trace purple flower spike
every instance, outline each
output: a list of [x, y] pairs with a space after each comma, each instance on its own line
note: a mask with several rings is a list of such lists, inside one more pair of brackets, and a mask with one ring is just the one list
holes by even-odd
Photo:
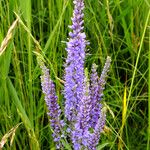
[[86, 134], [90, 127], [90, 121], [91, 117], [90, 119], [91, 108], [92, 108], [90, 96], [89, 91], [89, 84], [88, 75], [86, 73], [88, 72], [85, 72], [86, 75], [84, 80], [83, 95], [83, 96], [79, 104], [80, 107], [78, 112], [75, 124], [75, 128], [73, 132], [73, 136], [74, 146], [75, 149], [75, 146], [77, 143], [81, 145], [80, 147], [82, 147], [79, 149], [85, 148], [88, 144], [88, 139], [86, 138], [87, 136]]
[[[91, 101], [93, 108], [92, 106], [91, 116], [92, 116], [91, 120], [93, 121], [92, 128], [94, 129], [94, 133], [90, 134], [89, 135], [89, 142], [88, 140], [89, 148], [92, 150], [96, 150], [96, 147], [99, 141], [100, 137], [100, 133], [101, 133], [103, 129], [105, 124], [106, 116], [105, 112], [102, 111], [102, 104], [100, 102], [101, 98], [102, 99], [104, 87], [105, 87], [107, 74], [109, 70], [111, 61], [111, 58], [108, 56], [104, 66], [103, 70], [101, 74], [100, 79], [98, 79], [96, 71], [96, 66], [94, 65], [92, 69], [91, 82], [91, 94], [92, 92], [94, 93], [90, 95], [93, 99], [93, 102]], [[98, 92], [97, 89], [97, 85], [98, 87]], [[93, 96], [91, 95], [95, 95], [96, 96]], [[98, 86], [97, 84], [98, 81]], [[94, 91], [95, 88], [95, 93]]]
[[60, 121], [60, 116], [61, 112], [60, 108], [57, 102], [57, 97], [55, 91], [55, 86], [51, 79], [50, 80], [49, 69], [47, 69], [43, 62], [40, 59], [39, 63], [42, 70], [43, 75], [41, 76], [41, 80], [42, 90], [45, 95], [45, 99], [47, 107], [49, 112], [47, 113], [50, 118], [50, 121], [51, 127], [53, 131], [53, 136], [52, 134], [55, 144], [56, 142], [56, 148], [59, 149], [60, 149], [61, 145], [60, 141], [61, 137], [61, 130], [63, 126], [64, 123], [61, 119]]
[[103, 112], [102, 111], [100, 115], [97, 123], [94, 130], [94, 133], [89, 134], [88, 141], [89, 146], [88, 144], [88, 146], [89, 150], [96, 150], [96, 146], [98, 145], [100, 137], [100, 135], [103, 130], [105, 124], [106, 114]]
[[90, 88], [91, 104], [92, 104], [91, 115], [91, 119], [90, 123], [92, 128], [94, 128], [98, 121], [98, 120], [100, 113], [101, 106], [100, 101], [99, 89], [98, 80], [99, 79], [98, 75], [96, 71], [97, 67], [96, 64], [93, 64], [92, 67], [91, 80], [90, 78], [91, 83]]
[[85, 55], [86, 39], [85, 41], [86, 36], [84, 32], [82, 32], [83, 28], [83, 16], [82, 10], [84, 9], [84, 5], [83, 0], [74, 0], [73, 2], [75, 6], [74, 9], [72, 21], [72, 25], [69, 27], [73, 30], [69, 34], [70, 37], [68, 42], [67, 43], [67, 48], [66, 48], [68, 56], [67, 54], [67, 57], [65, 67], [65, 78], [64, 93], [66, 101], [65, 104], [65, 115], [68, 120], [74, 122], [76, 119], [77, 112], [79, 111], [79, 103], [81, 100], [83, 96], [83, 92], [84, 74], [84, 63]]
[[89, 83], [88, 74], [86, 74], [84, 82], [83, 94], [83, 98], [82, 98], [80, 103], [80, 107], [79, 114], [78, 112], [81, 127], [83, 131], [84, 132], [90, 128], [90, 122], [91, 120], [90, 115], [92, 107], [91, 99], [89, 89], [90, 84]]
[[[66, 130], [67, 138], [72, 141], [72, 148], [75, 150], [95, 150], [100, 138], [100, 134], [103, 129], [105, 124], [106, 114], [102, 110], [102, 106], [101, 101], [103, 94], [104, 86], [105, 88], [107, 74], [109, 70], [111, 60], [108, 56], [105, 64], [100, 78], [98, 76], [97, 71], [96, 73], [97, 66], [93, 63], [90, 79], [88, 77], [88, 71], [84, 70], [85, 52], [86, 46], [88, 43], [86, 40], [86, 36], [83, 30], [84, 28], [83, 23], [84, 23], [83, 19], [84, 13], [83, 15], [84, 4], [83, 0], [73, 0], [74, 8], [72, 20], [72, 25], [68, 26], [71, 30], [67, 44], [66, 50], [67, 52], [67, 56], [65, 64], [64, 86], [64, 90], [63, 92], [65, 100], [65, 105], [64, 114], [67, 120], [68, 126]], [[62, 138], [62, 133], [66, 133], [61, 130], [63, 126], [64, 122], [60, 120], [61, 111], [59, 106], [57, 102], [57, 98], [54, 83], [50, 80], [49, 75], [49, 71], [41, 60], [39, 62], [43, 75], [41, 76], [42, 88], [43, 92], [45, 95], [45, 100], [49, 111], [48, 114], [50, 118], [51, 127], [53, 131], [53, 137], [56, 144], [56, 148], [59, 149], [62, 147], [60, 139]]]
[[91, 113], [91, 127], [94, 128], [98, 121], [99, 115], [100, 117], [100, 112], [102, 108], [102, 104], [100, 102], [102, 98], [103, 94], [104, 86], [105, 88], [107, 74], [109, 70], [111, 61], [111, 58], [108, 56], [102, 72], [100, 78], [100, 80], [96, 71], [97, 67], [96, 64], [93, 64], [92, 68], [91, 81], [91, 85], [90, 89], [91, 97], [92, 108]]
[[99, 91], [101, 95], [104, 89], [105, 83], [106, 85], [106, 80], [107, 74], [109, 71], [111, 60], [111, 59], [108, 55], [107, 58], [102, 72], [100, 77], [99, 82], [100, 87], [99, 90]]

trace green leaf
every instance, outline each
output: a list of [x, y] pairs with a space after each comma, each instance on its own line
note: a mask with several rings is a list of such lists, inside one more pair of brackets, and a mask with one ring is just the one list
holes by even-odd
[[104, 143], [98, 146], [97, 149], [97, 150], [101, 150], [102, 149], [108, 145], [111, 144], [107, 142], [105, 143]]
[[8, 78], [7, 82], [8, 88], [10, 92], [11, 97], [13, 102], [15, 103], [17, 111], [22, 120], [22, 121], [24, 124], [28, 132], [29, 137], [30, 137], [32, 142], [34, 143], [34, 147], [33, 149], [37, 150], [41, 149], [39, 148], [39, 144], [37, 140], [34, 132], [34, 128], [33, 128], [31, 123], [26, 113], [24, 108], [23, 107], [19, 98], [18, 97], [17, 93], [10, 79]]

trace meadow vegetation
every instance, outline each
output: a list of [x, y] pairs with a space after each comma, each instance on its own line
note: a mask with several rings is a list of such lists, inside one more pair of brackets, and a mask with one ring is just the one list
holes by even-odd
[[[60, 105], [63, 109], [64, 101], [64, 97], [60, 94], [63, 89], [63, 84], [60, 82], [64, 75], [64, 64], [66, 56], [66, 43], [69, 31], [68, 25], [72, 24], [70, 18], [71, 18], [73, 9], [72, 0], [24, 0], [0, 0], [0, 92], [0, 149], [9, 150], [40, 150], [54, 149], [54, 144], [51, 136], [52, 132], [50, 128], [47, 114], [47, 109], [41, 89], [40, 77], [41, 71], [37, 61], [37, 54], [42, 55], [47, 65], [51, 71], [52, 77], [56, 85], [56, 90]], [[87, 48], [87, 54], [85, 67], [91, 70], [92, 63], [98, 64], [98, 73], [100, 74], [105, 62], [107, 55], [111, 56], [112, 61], [104, 95], [103, 101], [107, 114], [106, 125], [103, 132], [97, 149], [112, 150], [150, 150], [150, 89], [150, 53], [150, 2], [146, 0], [85, 0], [84, 20], [85, 32], [90, 43]]]

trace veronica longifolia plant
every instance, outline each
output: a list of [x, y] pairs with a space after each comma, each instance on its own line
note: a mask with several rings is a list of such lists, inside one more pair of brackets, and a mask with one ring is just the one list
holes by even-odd
[[[78, 150], [84, 149], [91, 150], [95, 150], [100, 138], [100, 134], [102, 131], [105, 124], [105, 120], [106, 116], [102, 109], [101, 99], [102, 99], [104, 87], [105, 87], [107, 74], [110, 66], [111, 59], [108, 56], [101, 75], [100, 78], [96, 72], [97, 66], [93, 63], [90, 78], [88, 74], [84, 69], [85, 53], [86, 46], [88, 43], [86, 40], [86, 36], [83, 30], [84, 29], [83, 25], [84, 21], [83, 22], [84, 13], [83, 15], [84, 4], [84, 0], [73, 0], [74, 8], [72, 20], [72, 25], [68, 27], [70, 27], [71, 31], [69, 34], [69, 39], [67, 43], [66, 52], [67, 50], [67, 56], [65, 64], [64, 87], [64, 92], [63, 92], [65, 100], [65, 116], [67, 120], [67, 131], [65, 136], [71, 139], [73, 145], [73, 149]], [[42, 86], [42, 90], [45, 95], [45, 99], [48, 109], [48, 114], [50, 118], [50, 122], [53, 133], [53, 137], [56, 144], [56, 148], [59, 149], [62, 147], [61, 142], [61, 138], [65, 131], [63, 131], [64, 122], [60, 118], [61, 111], [59, 106], [57, 102], [57, 97], [55, 91], [55, 87], [53, 82], [49, 76], [49, 71], [40, 59], [39, 63], [41, 67], [43, 75], [41, 77]]]

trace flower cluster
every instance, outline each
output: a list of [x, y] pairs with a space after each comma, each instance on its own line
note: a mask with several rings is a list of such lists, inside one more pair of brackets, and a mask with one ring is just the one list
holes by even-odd
[[69, 33], [69, 42], [67, 42], [67, 47], [66, 49], [68, 54], [67, 57], [65, 67], [65, 80], [64, 91], [65, 95], [64, 95], [66, 100], [65, 105], [65, 115], [68, 120], [73, 122], [74, 121], [76, 120], [76, 116], [78, 111], [79, 111], [79, 107], [78, 106], [83, 96], [83, 92], [84, 72], [84, 68], [85, 50], [86, 44], [85, 37], [86, 37], [84, 32], [82, 32], [83, 28], [83, 18], [84, 14], [82, 12], [83, 8], [84, 10], [84, 5], [83, 0], [74, 0], [73, 3], [74, 1], [75, 8], [73, 13], [72, 24], [73, 25], [69, 26], [73, 31]]
[[50, 78], [49, 73], [49, 69], [47, 69], [47, 68], [41, 59], [38, 59], [38, 63], [40, 64], [40, 69], [41, 67], [42, 73], [43, 75], [41, 76], [42, 90], [45, 95], [45, 99], [48, 110], [48, 116], [50, 116], [50, 120], [51, 128], [53, 131], [53, 138], [55, 143], [56, 141], [56, 147], [58, 150], [61, 146], [60, 140], [62, 136], [62, 131], [61, 133], [62, 128], [64, 125], [64, 124], [63, 120], [60, 120], [61, 111], [60, 107], [57, 102], [57, 97], [55, 91], [55, 87], [53, 82]]
[[[74, 150], [80, 150], [84, 149], [91, 150], [95, 150], [100, 138], [100, 134], [102, 131], [105, 124], [106, 114], [102, 110], [102, 105], [101, 100], [103, 95], [103, 91], [106, 83], [107, 72], [108, 73], [111, 61], [110, 57], [108, 56], [101, 75], [100, 78], [97, 73], [97, 67], [95, 63], [92, 66], [90, 78], [88, 71], [84, 68], [85, 56], [86, 58], [85, 52], [86, 46], [88, 43], [86, 40], [86, 36], [83, 30], [84, 29], [83, 22], [84, 24], [83, 18], [84, 0], [73, 0], [74, 8], [72, 20], [72, 25], [68, 27], [72, 30], [70, 31], [66, 49], [67, 53], [67, 56], [65, 64], [64, 85], [64, 90], [63, 92], [65, 100], [64, 116], [66, 117], [67, 123], [67, 130], [66, 135], [72, 142]], [[58, 150], [62, 146], [60, 142], [60, 138], [62, 137], [62, 130], [64, 122], [60, 120], [61, 111], [59, 106], [57, 102], [57, 97], [55, 91], [54, 83], [52, 81], [49, 76], [49, 71], [46, 67], [42, 61], [39, 61], [43, 74], [41, 78], [42, 86], [42, 90], [45, 95], [45, 99], [49, 112], [51, 126], [54, 132], [53, 133], [54, 140], [56, 143]]]

